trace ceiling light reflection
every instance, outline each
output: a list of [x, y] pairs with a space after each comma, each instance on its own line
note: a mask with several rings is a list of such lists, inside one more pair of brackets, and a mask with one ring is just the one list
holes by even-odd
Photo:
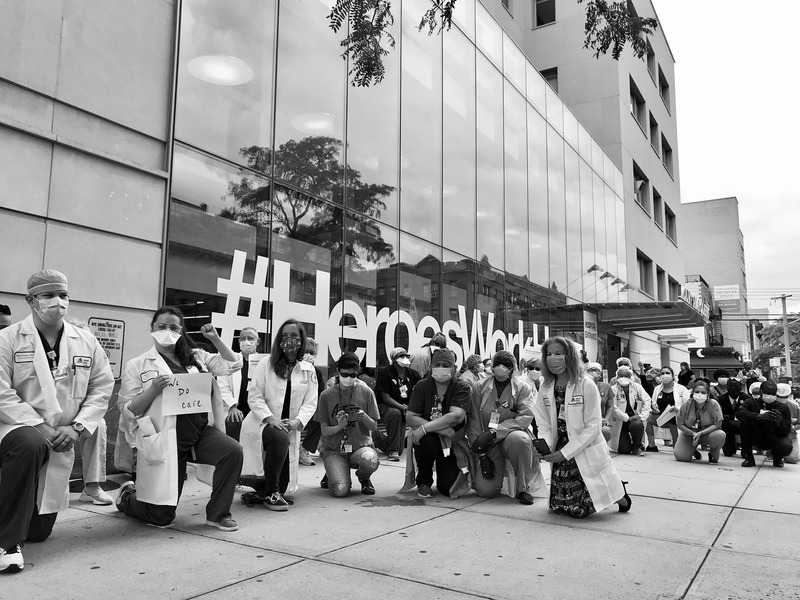
[[254, 76], [252, 68], [242, 60], [231, 56], [221, 55], [205, 55], [192, 58], [186, 66], [191, 74], [202, 81], [216, 85], [231, 86], [241, 85], [252, 80]]

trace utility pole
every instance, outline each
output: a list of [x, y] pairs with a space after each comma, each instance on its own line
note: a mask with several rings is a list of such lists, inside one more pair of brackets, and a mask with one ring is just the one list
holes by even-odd
[[791, 379], [792, 377], [792, 373], [790, 349], [790, 345], [789, 328], [786, 305], [786, 299], [792, 296], [791, 295], [783, 294], [781, 296], [772, 298], [772, 300], [780, 299], [782, 302], [784, 336], [784, 342], [786, 366], [786, 376]]

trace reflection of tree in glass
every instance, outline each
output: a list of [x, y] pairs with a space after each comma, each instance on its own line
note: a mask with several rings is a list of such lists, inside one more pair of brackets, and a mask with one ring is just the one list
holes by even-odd
[[[394, 188], [388, 185], [363, 183], [359, 171], [342, 165], [338, 158], [342, 153], [342, 142], [334, 138], [322, 136], [310, 136], [298, 141], [290, 140], [280, 146], [274, 156], [269, 148], [256, 146], [244, 147], [240, 151], [250, 169], [266, 173], [273, 165], [275, 179], [306, 190], [308, 194], [283, 186], [271, 196], [268, 184], [243, 171], [239, 182], [229, 182], [227, 196], [233, 201], [231, 206], [221, 210], [219, 216], [257, 227], [271, 227], [273, 232], [283, 236], [304, 241], [336, 251], [342, 250], [342, 208], [345, 191], [342, 182], [346, 177], [348, 209], [344, 247], [345, 255], [370, 261], [394, 260], [394, 248], [382, 239], [380, 229], [372, 219], [379, 218], [386, 205], [382, 200], [393, 192]], [[314, 199], [309, 194], [325, 198], [338, 206]], [[356, 269], [364, 268], [355, 260], [350, 263]]]

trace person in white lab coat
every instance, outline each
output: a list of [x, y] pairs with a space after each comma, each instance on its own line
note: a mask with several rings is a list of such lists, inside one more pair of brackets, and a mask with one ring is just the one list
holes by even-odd
[[223, 402], [228, 412], [225, 425], [226, 433], [234, 439], [239, 442], [242, 421], [250, 411], [248, 400], [248, 389], [250, 377], [250, 370], [249, 359], [250, 355], [255, 354], [260, 340], [258, 333], [253, 327], [245, 327], [240, 331], [239, 340], [239, 348], [243, 358], [242, 369], [235, 371], [229, 375], [221, 376], [217, 378], [218, 383]]
[[44, 270], [35, 274], [28, 280], [26, 301], [32, 309], [29, 317], [0, 331], [0, 498], [0, 572], [19, 572], [24, 566], [20, 545], [24, 541], [43, 541], [50, 535], [58, 513], [69, 506], [69, 479], [74, 460], [74, 446], [84, 436], [92, 435], [104, 417], [115, 382], [106, 355], [93, 335], [64, 321], [69, 302], [67, 277], [55, 270]]
[[318, 399], [318, 384], [314, 365], [302, 359], [305, 354], [307, 337], [302, 324], [290, 318], [275, 331], [270, 355], [262, 359], [257, 365], [248, 390], [248, 400], [251, 410], [242, 423], [241, 440], [245, 454], [243, 472], [246, 481], [263, 498], [266, 508], [276, 511], [287, 511], [289, 504], [283, 494], [291, 495], [296, 489], [300, 444], [300, 433], [315, 415]]
[[578, 350], [574, 342], [562, 337], [551, 337], [542, 344], [542, 366], [543, 381], [534, 410], [540, 438], [546, 441], [551, 452], [541, 458], [552, 465], [552, 472], [549, 505], [550, 509], [576, 518], [584, 518], [617, 503], [621, 512], [628, 512], [632, 503], [614, 465], [601, 430], [601, 414], [599, 393], [596, 385], [583, 371]]
[[119, 396], [120, 426], [128, 443], [137, 449], [136, 484], [130, 481], [123, 484], [116, 502], [117, 508], [125, 514], [157, 527], [169, 527], [173, 524], [186, 473], [186, 465], [189, 460], [214, 467], [212, 493], [206, 508], [206, 524], [224, 531], [236, 531], [238, 526], [231, 516], [230, 508], [242, 466], [242, 450], [240, 444], [223, 433], [227, 414], [216, 383], [212, 382], [211, 411], [191, 414], [163, 415], [162, 393], [174, 374], [208, 372], [219, 377], [241, 367], [241, 357], [222, 342], [212, 324], [204, 324], [201, 329], [202, 334], [213, 343], [219, 354], [213, 354], [196, 347], [186, 335], [181, 310], [171, 306], [163, 306], [156, 311], [151, 322], [151, 334], [156, 342], [151, 349], [125, 364]]

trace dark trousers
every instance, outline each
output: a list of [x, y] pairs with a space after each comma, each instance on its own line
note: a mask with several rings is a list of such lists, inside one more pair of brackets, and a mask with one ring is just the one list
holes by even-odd
[[240, 437], [242, 422], [234, 422], [226, 421], [225, 426], [227, 435], [232, 438], [238, 442], [240, 441]]
[[2, 470], [0, 477], [0, 548], [9, 549], [23, 541], [37, 542], [46, 539], [50, 535], [58, 513], [39, 515], [36, 505], [40, 470], [49, 460], [49, 447], [45, 439], [35, 428], [26, 426], [10, 431], [0, 443], [0, 466]]
[[723, 420], [721, 427], [722, 431], [726, 433], [726, 439], [722, 451], [725, 456], [730, 457], [736, 453], [736, 435], [740, 435], [740, 422], [732, 420]]
[[321, 426], [319, 422], [312, 419], [305, 428], [305, 434], [302, 446], [307, 451], [312, 454], [316, 452], [321, 438]]
[[[242, 448], [235, 440], [210, 426], [205, 426], [193, 444], [190, 440], [178, 440], [178, 499], [182, 493], [187, 463], [190, 458], [195, 462], [215, 466], [212, 485], [212, 494], [206, 506], [206, 520], [217, 522], [224, 518], [231, 516], [230, 509], [242, 467], [243, 459]], [[135, 491], [122, 499], [120, 506], [125, 514], [151, 524], [162, 526], [167, 525], [175, 519], [177, 506], [151, 504], [137, 500]], [[194, 457], [190, 454], [194, 448]]]
[[772, 450], [773, 460], [781, 459], [790, 454], [792, 450], [792, 445], [788, 435], [784, 436], [779, 436], [775, 431], [764, 426], [757, 421], [751, 420], [746, 421], [740, 421], [739, 432], [741, 440], [741, 451], [742, 457], [749, 458], [753, 458], [753, 446], [766, 450]]
[[424, 485], [433, 486], [433, 469], [435, 463], [436, 471], [436, 486], [439, 492], [449, 497], [449, 491], [456, 480], [460, 471], [455, 456], [451, 451], [450, 457], [444, 457], [441, 445], [440, 436], [434, 432], [423, 436], [420, 441], [419, 445], [414, 448], [414, 454], [417, 465], [416, 486]]
[[393, 451], [401, 454], [403, 449], [405, 429], [403, 421], [403, 414], [399, 409], [380, 403], [378, 406], [380, 417], [386, 428], [386, 436], [378, 431], [373, 433], [373, 439], [376, 447], [380, 450], [387, 454]]
[[264, 489], [256, 487], [256, 491], [262, 491], [266, 494], [271, 494], [279, 491], [283, 494], [288, 487], [289, 475], [289, 434], [284, 431], [267, 426], [262, 429], [262, 440], [264, 455]]
[[645, 429], [644, 424], [640, 419], [623, 422], [621, 428], [618, 449], [618, 454], [629, 454], [641, 447]]

